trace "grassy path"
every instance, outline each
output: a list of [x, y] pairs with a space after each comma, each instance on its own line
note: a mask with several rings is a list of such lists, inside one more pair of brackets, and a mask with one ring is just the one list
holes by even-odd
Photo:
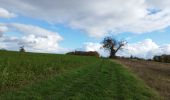
[[[47, 69], [49, 68], [46, 68], [47, 65], [43, 67], [40, 66], [42, 70], [39, 70], [37, 75], [32, 73], [36, 72], [36, 74], [38, 69], [31, 70], [27, 67], [26, 66], [27, 70], [22, 67], [22, 69], [30, 71], [30, 75], [34, 75], [35, 79], [39, 79], [39, 81], [31, 80], [29, 81], [31, 82], [21, 86], [19, 85], [14, 89], [9, 88], [5, 85], [4, 84], [5, 88], [4, 90], [2, 85], [1, 87], [0, 96], [0, 100], [158, 100], [158, 96], [140, 80], [133, 74], [119, 64], [116, 63], [109, 60], [87, 57], [62, 56], [56, 58], [52, 55], [53, 59], [48, 59], [47, 61], [52, 62], [54, 58], [57, 59], [61, 58], [62, 57], [63, 62], [60, 61], [60, 65], [66, 66], [64, 68], [58, 67], [60, 68], [56, 71], [61, 73], [56, 74], [52, 70], [53, 74], [48, 74], [43, 77], [44, 73], [51, 73], [51, 69], [50, 72], [45, 72], [48, 70], [43, 70], [43, 68]], [[21, 83], [17, 81], [21, 80], [25, 81], [23, 77], [27, 78], [27, 74], [22, 73], [22, 78], [18, 77], [19, 79], [17, 80], [9, 81], [10, 83], [7, 84]], [[74, 67], [70, 65], [75, 63], [77, 63], [77, 67]], [[15, 73], [16, 75], [20, 75], [20, 73]], [[15, 67], [19, 69], [21, 67]], [[10, 73], [8, 73], [12, 75], [14, 74]], [[42, 71], [41, 74], [39, 71]], [[59, 69], [61, 69], [62, 73]], [[21, 63], [24, 64], [24, 62]], [[41, 75], [41, 77], [38, 76]], [[51, 64], [54, 65], [56, 64]], [[70, 68], [68, 67], [71, 66]], [[11, 79], [10, 77], [9, 80]]]

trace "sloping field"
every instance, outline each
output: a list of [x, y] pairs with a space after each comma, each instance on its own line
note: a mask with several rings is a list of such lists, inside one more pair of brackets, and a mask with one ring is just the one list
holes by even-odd
[[102, 59], [91, 57], [70, 56], [66, 55], [41, 54], [27, 53], [20, 53], [14, 52], [0, 51], [0, 100], [69, 100], [128, 100], [155, 100], [159, 99], [155, 92], [149, 88], [140, 80], [133, 74], [120, 65], [116, 63], [106, 59]]
[[153, 89], [157, 91], [161, 95], [163, 100], [170, 100], [170, 63], [163, 63], [150, 61], [134, 60], [120, 59], [119, 61], [120, 63], [125, 65], [142, 79], [146, 82], [145, 83]]

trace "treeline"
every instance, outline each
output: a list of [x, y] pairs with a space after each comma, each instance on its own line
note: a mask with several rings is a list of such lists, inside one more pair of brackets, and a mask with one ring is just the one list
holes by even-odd
[[122, 56], [118, 56], [115, 58], [122, 59], [127, 59], [140, 60], [144, 60], [151, 61], [153, 59], [146, 59], [133, 56], [127, 57]]
[[161, 62], [170, 63], [170, 55], [167, 55], [163, 54], [165, 55], [155, 56], [151, 59], [147, 59], [135, 57], [134, 56], [126, 57], [120, 57], [118, 58], [125, 59], [129, 59], [138, 60], [151, 61]]
[[70, 55], [74, 55], [87, 56], [91, 56], [100, 57], [99, 53], [96, 51], [87, 51], [89, 52], [81, 51], [75, 51], [73, 52], [69, 52], [65, 54]]
[[155, 56], [154, 55], [153, 60], [159, 62], [163, 62], [170, 63], [170, 55], [163, 55], [159, 56]]

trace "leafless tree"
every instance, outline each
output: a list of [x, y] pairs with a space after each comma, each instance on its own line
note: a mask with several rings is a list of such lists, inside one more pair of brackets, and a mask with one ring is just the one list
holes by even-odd
[[102, 47], [110, 52], [110, 54], [109, 58], [115, 58], [116, 57], [116, 53], [125, 45], [128, 43], [125, 41], [119, 41], [111, 37], [105, 37], [103, 41], [102, 42], [103, 46], [102, 44]]

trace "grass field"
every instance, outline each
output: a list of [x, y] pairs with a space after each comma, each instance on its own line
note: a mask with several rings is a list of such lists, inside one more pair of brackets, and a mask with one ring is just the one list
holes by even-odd
[[159, 100], [157, 93], [144, 84], [144, 82], [139, 79], [132, 73], [118, 63], [111, 61], [107, 59], [103, 59], [92, 57], [73, 56], [67, 55], [42, 54], [28, 53], [21, 53], [5, 51], [0, 51], [0, 100]]
[[151, 61], [134, 60], [121, 59], [117, 60], [122, 64], [126, 65], [126, 67], [127, 67], [136, 74], [143, 80], [145, 81], [145, 83], [153, 89], [157, 91], [162, 97], [163, 100], [170, 100], [170, 63], [163, 63]]

